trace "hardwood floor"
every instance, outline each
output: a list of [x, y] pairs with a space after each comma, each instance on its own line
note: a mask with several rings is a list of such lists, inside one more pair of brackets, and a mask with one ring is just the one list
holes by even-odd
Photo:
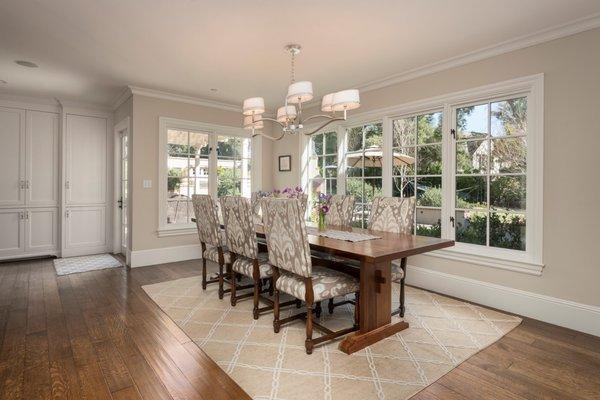
[[[0, 264], [0, 399], [205, 399], [244, 399], [248, 396], [170, 320], [143, 292], [142, 285], [200, 274], [199, 263], [191, 261], [127, 270], [120, 268], [56, 277], [51, 259]], [[476, 355], [418, 394], [413, 399], [531, 399], [542, 398], [573, 399], [600, 399], [600, 338], [524, 318], [523, 324], [495, 344]]]

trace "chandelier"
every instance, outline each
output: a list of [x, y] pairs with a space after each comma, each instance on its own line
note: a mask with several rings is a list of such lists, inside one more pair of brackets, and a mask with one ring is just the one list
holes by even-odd
[[[313, 97], [313, 86], [311, 81], [295, 81], [295, 56], [300, 53], [301, 46], [297, 44], [288, 44], [284, 49], [291, 54], [291, 79], [284, 105], [278, 108], [275, 119], [263, 116], [265, 111], [264, 98], [256, 97], [245, 99], [243, 103], [243, 127], [252, 131], [252, 136], [261, 135], [273, 140], [281, 140], [286, 133], [295, 134], [302, 132], [306, 135], [312, 135], [331, 123], [337, 121], [345, 121], [347, 117], [347, 111], [360, 107], [359, 91], [355, 89], [344, 90], [324, 95], [321, 102], [321, 110], [324, 114], [313, 115], [303, 119], [302, 111], [302, 104], [311, 101]], [[264, 121], [268, 121], [278, 124], [282, 129], [281, 135], [275, 138], [268, 135], [264, 135], [257, 131], [264, 127]], [[309, 132], [303, 132], [304, 124], [312, 119], [326, 119], [324, 123], [317, 128]]]

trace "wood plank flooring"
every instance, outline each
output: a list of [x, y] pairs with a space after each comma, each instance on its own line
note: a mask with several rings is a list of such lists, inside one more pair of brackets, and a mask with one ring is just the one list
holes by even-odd
[[[168, 318], [144, 293], [140, 286], [200, 274], [198, 262], [190, 261], [128, 270], [120, 268], [56, 277], [51, 259], [0, 264], [0, 399], [207, 399], [248, 399], [247, 395]], [[495, 344], [476, 355], [414, 397], [421, 400], [454, 399], [600, 399], [600, 338], [525, 318], [523, 324]]]

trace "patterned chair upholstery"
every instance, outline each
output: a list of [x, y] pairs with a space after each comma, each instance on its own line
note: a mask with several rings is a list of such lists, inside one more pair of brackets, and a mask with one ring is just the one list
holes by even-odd
[[[231, 259], [227, 248], [223, 239], [223, 235], [220, 226], [218, 215], [218, 208], [217, 204], [210, 195], [192, 195], [192, 201], [195, 215], [198, 234], [202, 247], [202, 256], [203, 264], [202, 275], [203, 279], [202, 282], [203, 290], [208, 283], [219, 282], [219, 298], [223, 298], [225, 291], [223, 287], [224, 282], [223, 266], [231, 264]], [[219, 275], [217, 279], [211, 279], [209, 282], [206, 277], [206, 260], [210, 260], [219, 264]]]
[[[405, 234], [413, 234], [415, 213], [415, 204], [416, 200], [414, 196], [409, 198], [387, 197], [377, 197], [373, 200], [370, 218], [369, 219], [369, 229], [390, 232]], [[402, 318], [404, 314], [404, 280], [406, 272], [406, 258], [392, 261], [392, 266], [391, 277], [392, 281], [401, 285], [400, 296], [400, 307], [397, 312]]]
[[351, 331], [346, 330], [330, 333], [313, 340], [312, 335], [313, 324], [318, 328], [323, 328], [312, 321], [313, 303], [341, 295], [357, 292], [359, 287], [358, 280], [350, 276], [331, 269], [317, 267], [313, 268], [311, 260], [311, 255], [304, 217], [302, 202], [295, 199], [275, 198], [264, 198], [262, 202], [263, 216], [270, 263], [274, 266], [275, 292], [274, 328], [277, 333], [281, 324], [293, 318], [303, 317], [304, 313], [288, 318], [283, 321], [279, 321], [279, 291], [284, 292], [306, 302], [307, 339], [305, 343], [307, 353], [311, 354], [315, 344], [338, 337]]
[[351, 224], [352, 217], [355, 201], [355, 196], [347, 195], [333, 195], [330, 200], [330, 209], [328, 214], [326, 214], [325, 220], [327, 225], [339, 226], [344, 227], [349, 227]]
[[[231, 282], [232, 282], [231, 299], [232, 306], [236, 305], [236, 301], [249, 295], [236, 296], [237, 290], [253, 287], [254, 307], [253, 311], [254, 319], [258, 318], [260, 312], [266, 310], [258, 308], [262, 286], [262, 279], [270, 278], [273, 274], [273, 270], [268, 261], [268, 255], [264, 253], [259, 253], [256, 235], [254, 228], [253, 213], [254, 207], [248, 199], [240, 196], [226, 196], [221, 198], [221, 204], [228, 248], [233, 258]], [[235, 274], [241, 274], [253, 279], [253, 285], [238, 288]], [[272, 306], [266, 308], [272, 310]]]

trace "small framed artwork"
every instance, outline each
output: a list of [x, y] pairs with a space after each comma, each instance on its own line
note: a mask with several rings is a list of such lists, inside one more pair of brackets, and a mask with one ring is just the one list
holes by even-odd
[[279, 171], [282, 172], [287, 172], [291, 171], [291, 155], [282, 155], [284, 156], [279, 156]]

